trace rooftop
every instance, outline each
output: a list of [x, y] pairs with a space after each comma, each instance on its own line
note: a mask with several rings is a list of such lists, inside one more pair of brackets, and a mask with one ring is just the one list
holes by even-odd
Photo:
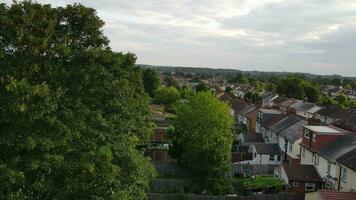
[[289, 141], [294, 142], [296, 141], [302, 137], [303, 130], [303, 126], [306, 126], [308, 123], [306, 121], [302, 120], [295, 124], [283, 130], [279, 133], [279, 136], [286, 138]]
[[313, 165], [305, 165], [287, 164], [283, 164], [284, 171], [285, 171], [289, 181], [294, 181], [313, 182], [321, 182], [322, 180], [318, 173], [314, 167]]
[[347, 167], [355, 171], [356, 171], [356, 148], [343, 155], [338, 158], [337, 161]]
[[318, 154], [322, 156], [330, 161], [334, 162], [341, 156], [351, 151], [351, 150], [356, 149], [356, 134], [351, 133], [342, 136], [333, 142], [321, 148]]
[[279, 148], [277, 144], [258, 143], [254, 144], [254, 145], [256, 149], [256, 152], [259, 154], [278, 155], [280, 155], [281, 154]]
[[329, 190], [319, 190], [318, 193], [318, 199], [321, 200], [355, 200], [356, 198], [356, 192], [344, 192]]
[[303, 126], [306, 128], [314, 132], [319, 133], [334, 133], [339, 134], [344, 133], [341, 130], [334, 128], [330, 126]]

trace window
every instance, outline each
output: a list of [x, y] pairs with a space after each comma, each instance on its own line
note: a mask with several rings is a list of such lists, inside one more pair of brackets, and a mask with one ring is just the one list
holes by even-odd
[[310, 130], [306, 129], [305, 129], [304, 133], [304, 137], [308, 139], [310, 139], [311, 134]]
[[317, 166], [319, 166], [319, 155], [315, 155], [314, 158], [314, 164]]
[[305, 155], [305, 150], [306, 149], [302, 148], [302, 156], [304, 159]]
[[329, 161], [328, 161], [327, 174], [329, 174], [330, 176], [331, 165]]
[[345, 183], [346, 183], [347, 179], [347, 169], [344, 167], [342, 167], [341, 174], [341, 181]]
[[269, 159], [270, 161], [274, 161], [274, 155], [270, 155]]
[[290, 142], [289, 144], [289, 152], [292, 152], [292, 148], [293, 146]]
[[293, 187], [298, 187], [299, 186], [299, 182], [295, 182], [297, 181], [293, 182]]
[[305, 191], [314, 191], [315, 189], [315, 184], [313, 183], [305, 183]]
[[281, 161], [281, 156], [279, 154], [277, 157], [277, 161]]

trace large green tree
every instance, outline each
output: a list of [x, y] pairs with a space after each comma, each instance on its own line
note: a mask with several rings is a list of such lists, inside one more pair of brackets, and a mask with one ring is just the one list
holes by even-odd
[[178, 159], [179, 163], [192, 177], [200, 187], [202, 191], [214, 194], [223, 194], [230, 190], [230, 180], [228, 176], [231, 169], [231, 153], [233, 119], [230, 114], [228, 105], [219, 100], [211, 92], [201, 92], [190, 97], [188, 103], [184, 103], [176, 108], [177, 117], [172, 135], [173, 146], [171, 150], [171, 154]]
[[160, 81], [158, 77], [157, 72], [153, 69], [150, 68], [143, 70], [142, 78], [145, 90], [149, 95], [149, 96], [153, 97], [154, 95], [155, 90], [160, 86]]
[[25, 1], [21, 3], [14, 3], [10, 6], [0, 4], [0, 158], [0, 199], [145, 199], [149, 180], [154, 172], [149, 162], [136, 147], [146, 141], [151, 131], [149, 125], [148, 97], [144, 91], [140, 71], [134, 66], [136, 58], [131, 54], [114, 53], [110, 50], [107, 39], [102, 32], [103, 21], [97, 17], [95, 10], [77, 4], [54, 8], [46, 5]]

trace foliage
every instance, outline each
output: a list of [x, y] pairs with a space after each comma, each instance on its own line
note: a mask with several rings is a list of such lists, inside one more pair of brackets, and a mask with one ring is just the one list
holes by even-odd
[[182, 98], [186, 98], [186, 99], [190, 97], [195, 94], [194, 89], [193, 91], [190, 87], [184, 86], [183, 85], [181, 92], [181, 94]]
[[315, 88], [317, 87], [310, 85], [312, 84], [304, 84], [304, 92], [308, 101], [311, 102], [315, 103], [319, 101], [320, 99], [320, 92], [319, 88]]
[[284, 184], [283, 180], [277, 178], [271, 177], [265, 177], [260, 176], [253, 178], [249, 178], [243, 181], [243, 186], [247, 189], [265, 189], [269, 188], [274, 187], [279, 191], [282, 191], [283, 189]]
[[196, 92], [206, 92], [210, 90], [210, 89], [205, 83], [201, 82], [196, 86], [196, 89], [195, 87]]
[[276, 87], [274, 83], [267, 83], [266, 85], [265, 83], [264, 89], [271, 92], [275, 92], [276, 88]]
[[166, 84], [167, 87], [174, 87], [178, 89], [180, 88], [179, 85], [178, 81], [173, 77], [173, 76], [170, 75], [166, 76], [164, 80]]
[[169, 105], [180, 99], [180, 93], [176, 88], [171, 86], [172, 87], [161, 87], [157, 90], [155, 92], [155, 99], [156, 103], [160, 104]]
[[187, 171], [201, 188], [208, 193], [219, 194], [223, 194], [231, 189], [230, 179], [227, 176], [231, 169], [230, 153], [232, 142], [232, 136], [233, 119], [230, 114], [228, 105], [220, 101], [210, 92], [202, 92], [196, 94], [190, 98], [188, 103], [182, 104], [177, 109], [177, 118], [175, 124], [175, 130], [172, 139], [173, 146], [170, 150], [171, 155], [178, 159], [179, 164]]
[[104, 23], [96, 15], [95, 10], [77, 4], [54, 8], [49, 5], [42, 5], [28, 1], [14, 3], [9, 7], [4, 4], [0, 4], [0, 117], [0, 199], [145, 199], [149, 181], [153, 174], [153, 168], [147, 159], [135, 148], [139, 144], [144, 144], [150, 134], [148, 98], [144, 91], [140, 71], [135, 65], [135, 56], [131, 54], [113, 53], [108, 46], [108, 41], [101, 29]]
[[148, 68], [144, 70], [143, 69], [142, 78], [144, 86], [144, 88], [147, 94], [149, 94], [150, 97], [153, 97], [155, 89], [156, 91], [160, 85], [160, 82], [156, 71], [150, 68]]
[[301, 99], [307, 98], [308, 101], [313, 102], [318, 102], [320, 98], [320, 93], [319, 89], [308, 81], [300, 77], [296, 76], [292, 76], [284, 78], [283, 78], [279, 80], [277, 84], [276, 91], [279, 94], [290, 98]]
[[326, 106], [327, 105], [332, 105], [336, 104], [336, 103], [331, 97], [323, 95], [323, 97], [322, 95], [319, 101], [319, 104]]
[[244, 97], [245, 100], [248, 101], [255, 103], [262, 100], [262, 99], [259, 93], [255, 92], [247, 92]]
[[225, 92], [229, 94], [233, 94], [233, 89], [230, 87], [226, 87], [225, 90]]
[[339, 94], [335, 99], [338, 105], [343, 108], [347, 108], [349, 105], [349, 101], [346, 95], [344, 94]]

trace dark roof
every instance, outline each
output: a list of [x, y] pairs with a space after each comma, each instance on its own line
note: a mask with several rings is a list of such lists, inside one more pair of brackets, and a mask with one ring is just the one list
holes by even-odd
[[329, 190], [320, 190], [318, 191], [319, 195], [319, 200], [355, 200], [356, 198], [356, 192], [344, 192]]
[[309, 123], [307, 122], [303, 120], [302, 120], [298, 122], [281, 131], [279, 134], [279, 136], [286, 138], [289, 141], [294, 142], [301, 138], [303, 133], [303, 126], [307, 125]]
[[253, 159], [253, 155], [252, 153], [238, 152], [235, 152], [231, 153], [231, 162], [234, 163], [248, 160], [252, 160]]
[[348, 122], [349, 123], [351, 123], [356, 124], [356, 108], [352, 108], [350, 109], [342, 116], [342, 120], [344, 120]]
[[288, 99], [288, 100], [280, 104], [283, 106], [287, 107], [297, 102], [297, 100], [293, 99]]
[[305, 165], [287, 164], [283, 164], [284, 171], [285, 171], [289, 181], [293, 181], [312, 182], [321, 182], [322, 180], [318, 173], [314, 167], [313, 165]]
[[343, 155], [337, 159], [338, 162], [355, 171], [356, 171], [356, 148]]
[[259, 154], [278, 155], [280, 155], [280, 151], [278, 145], [276, 144], [259, 143], [255, 143], [254, 145], [256, 149], [256, 152]]
[[327, 106], [323, 108], [316, 112], [318, 114], [329, 117], [334, 118], [339, 118], [344, 115], [348, 111], [343, 109], [342, 109], [336, 106], [332, 105], [333, 106]]
[[290, 126], [302, 120], [302, 119], [294, 115], [290, 115], [288, 116], [275, 124], [271, 127], [271, 130], [277, 133], [278, 133]]
[[252, 133], [244, 133], [246, 134], [242, 134], [243, 140], [244, 138], [244, 143], [251, 143], [260, 142], [264, 142], [264, 140], [262, 134]]
[[278, 97], [277, 98], [273, 100], [273, 103], [278, 105], [283, 103], [289, 100], [289, 98], [280, 96]]
[[248, 104], [238, 112], [239, 114], [244, 115], [256, 109], [256, 106], [253, 104]]
[[238, 99], [233, 99], [231, 102], [231, 107], [236, 113], [243, 109], [246, 105], [247, 104]]
[[334, 162], [337, 160], [336, 159], [345, 154], [356, 148], [356, 134], [350, 133], [345, 135], [344, 135], [339, 138], [333, 142], [323, 147], [319, 150], [318, 154], [326, 158], [330, 161]]
[[265, 121], [264, 120], [263, 126], [266, 128], [270, 128], [279, 122], [287, 117], [287, 115], [283, 114], [279, 114], [281, 115], [277, 115], [273, 116], [269, 119]]
[[247, 118], [256, 120], [257, 118], [257, 109], [253, 110], [247, 113], [246, 116]]

